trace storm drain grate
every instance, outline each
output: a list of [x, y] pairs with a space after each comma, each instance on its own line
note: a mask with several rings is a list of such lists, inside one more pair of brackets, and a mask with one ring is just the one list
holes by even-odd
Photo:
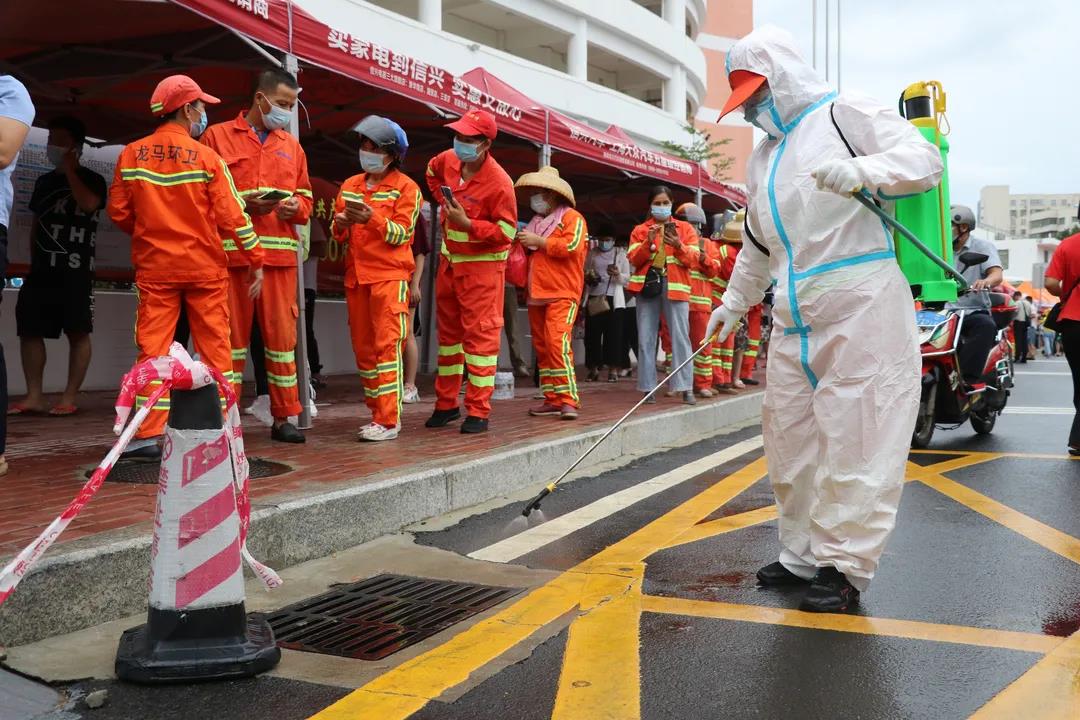
[[292, 605], [267, 616], [280, 647], [303, 651], [367, 660], [378, 660], [435, 634], [444, 629], [518, 594], [521, 589], [477, 585], [390, 574], [385, 574], [341, 587]]
[[[106, 478], [107, 482], [138, 484], [156, 484], [159, 478], [160, 468], [160, 462], [142, 462], [124, 461], [116, 464]], [[249, 457], [249, 470], [251, 479], [257, 479], [275, 476], [293, 471], [292, 467], [284, 463]], [[86, 471], [85, 476], [89, 477], [94, 473], [92, 469]]]

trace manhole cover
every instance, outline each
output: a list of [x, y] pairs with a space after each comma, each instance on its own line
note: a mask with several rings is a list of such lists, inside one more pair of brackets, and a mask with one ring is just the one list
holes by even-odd
[[367, 660], [378, 660], [435, 634], [448, 627], [518, 594], [520, 589], [467, 584], [388, 574], [338, 587], [326, 593], [289, 606], [269, 615], [268, 619], [280, 647], [303, 651]]
[[[125, 461], [116, 464], [105, 480], [109, 482], [140, 484], [157, 484], [159, 476], [160, 463], [156, 462], [148, 463]], [[259, 458], [249, 457], [250, 478], [255, 479], [276, 476], [292, 471], [292, 467], [286, 464]], [[90, 478], [94, 469], [86, 470], [85, 476]]]

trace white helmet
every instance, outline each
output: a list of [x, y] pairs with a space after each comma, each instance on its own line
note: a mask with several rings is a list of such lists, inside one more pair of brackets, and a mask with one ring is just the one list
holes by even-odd
[[950, 209], [951, 221], [953, 225], [963, 224], [968, 226], [969, 231], [974, 230], [976, 226], [976, 219], [974, 214], [969, 207], [962, 205], [952, 205]]

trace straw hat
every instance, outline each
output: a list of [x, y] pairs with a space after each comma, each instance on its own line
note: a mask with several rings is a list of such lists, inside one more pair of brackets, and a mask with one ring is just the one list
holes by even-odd
[[745, 216], [745, 211], [740, 209], [736, 214], [733, 220], [727, 223], [724, 227], [721, 237], [724, 241], [735, 244], [741, 244], [743, 241], [743, 228]]
[[534, 172], [526, 173], [519, 178], [515, 184], [515, 189], [543, 189], [555, 192], [568, 201], [572, 208], [576, 205], [573, 191], [569, 184], [561, 178], [557, 169], [551, 166], [545, 166]]

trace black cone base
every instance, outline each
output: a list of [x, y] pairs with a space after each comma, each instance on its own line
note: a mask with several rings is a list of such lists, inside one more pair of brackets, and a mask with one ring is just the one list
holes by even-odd
[[[185, 612], [151, 610], [149, 623], [125, 631], [120, 641], [114, 670], [121, 680], [146, 684], [195, 681], [250, 677], [273, 668], [280, 661], [280, 650], [276, 645], [272, 629], [262, 616], [246, 617], [237, 629], [241, 634], [215, 637], [213, 632], [190, 632], [207, 621], [222, 628], [220, 609]], [[153, 641], [150, 636], [167, 634], [170, 639]], [[161, 633], [162, 626], [169, 626], [181, 632]], [[243, 616], [243, 603], [236, 607]], [[236, 609], [229, 609], [227, 614], [234, 615]]]

